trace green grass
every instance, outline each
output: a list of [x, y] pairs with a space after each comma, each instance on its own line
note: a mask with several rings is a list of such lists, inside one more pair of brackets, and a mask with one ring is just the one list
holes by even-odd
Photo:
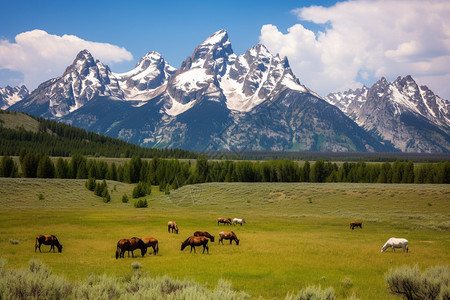
[[[311, 284], [334, 288], [339, 299], [354, 295], [362, 299], [396, 299], [387, 292], [383, 275], [392, 267], [417, 264], [421, 267], [450, 264], [450, 187], [446, 185], [415, 185], [268, 183], [215, 183], [187, 186], [166, 195], [154, 187], [148, 199], [148, 208], [136, 209], [131, 195], [134, 185], [108, 181], [112, 202], [107, 204], [83, 187], [85, 180], [6, 179], [0, 178], [0, 239], [1, 257], [6, 258], [10, 268], [26, 267], [30, 259], [39, 259], [57, 274], [65, 275], [70, 281], [84, 281], [89, 274], [124, 276], [132, 271], [131, 263], [137, 262], [152, 276], [168, 275], [174, 278], [194, 280], [214, 288], [220, 278], [232, 281], [233, 288], [247, 292], [255, 298], [284, 298], [288, 292], [295, 292]], [[153, 236], [159, 240], [160, 253], [156, 256], [136, 257], [116, 260], [114, 255], [117, 240], [134, 236]], [[202, 255], [199, 247], [196, 254], [189, 252], [189, 247], [180, 252], [181, 242], [197, 230], [205, 230], [216, 236], [222, 230], [233, 230], [241, 241], [239, 245], [211, 243], [209, 255]], [[34, 238], [39, 233], [56, 235], [64, 247], [62, 253], [47, 253], [49, 246], [42, 246], [44, 253], [34, 253]], [[409, 240], [410, 253], [392, 252], [379, 253], [381, 247], [389, 237], [403, 237]], [[231, 227], [217, 224], [217, 217], [245, 218], [247, 224]], [[175, 220], [180, 228], [179, 235], [167, 233], [168, 220]], [[363, 229], [349, 230], [349, 221], [363, 221]], [[129, 194], [130, 202], [125, 204], [121, 201], [123, 193]], [[343, 285], [349, 280], [354, 284], [349, 287]], [[11, 239], [17, 240], [19, 244], [10, 244]], [[42, 200], [37, 196], [41, 193], [46, 197]]]

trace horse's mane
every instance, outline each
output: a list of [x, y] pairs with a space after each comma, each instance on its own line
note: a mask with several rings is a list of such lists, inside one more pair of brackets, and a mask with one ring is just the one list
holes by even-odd
[[186, 243], [191, 237], [189, 237], [182, 243]]

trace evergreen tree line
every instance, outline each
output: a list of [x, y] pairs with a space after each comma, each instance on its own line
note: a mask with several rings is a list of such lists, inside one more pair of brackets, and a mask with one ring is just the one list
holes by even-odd
[[[116, 157], [121, 157], [130, 158], [134, 156], [139, 156], [145, 158], [157, 157], [168, 158], [196, 158], [197, 154], [189, 151], [178, 149], [155, 149], [142, 147], [113, 138], [91, 132], [65, 124], [41, 118], [30, 116], [39, 122], [38, 131], [36, 132], [28, 131], [21, 127], [15, 129], [7, 128], [0, 122], [0, 156], [18, 156], [22, 150], [33, 151], [45, 154], [49, 156], [53, 156], [70, 157], [77, 154], [93, 156]], [[13, 114], [15, 112], [1, 111], [1, 113], [9, 113]]]
[[284, 160], [257, 162], [243, 161], [209, 161], [204, 157], [198, 158], [194, 168], [189, 162], [183, 162], [173, 159], [154, 158], [150, 160], [142, 160], [138, 155], [121, 165], [109, 164], [102, 160], [90, 159], [78, 154], [69, 159], [58, 158], [55, 165], [48, 155], [23, 151], [19, 157], [22, 172], [19, 174], [17, 165], [11, 157], [5, 156], [1, 159], [0, 176], [6, 177], [59, 178], [113, 180], [129, 183], [136, 183], [141, 182], [152, 185], [159, 185], [160, 191], [166, 191], [188, 184], [211, 182], [341, 182], [364, 183], [417, 183], [446, 184], [450, 183], [450, 162], [428, 163], [415, 166], [412, 162], [376, 163], [345, 163], [339, 166], [335, 163], [327, 162], [320, 160], [313, 163], [306, 161], [302, 166], [291, 160]]

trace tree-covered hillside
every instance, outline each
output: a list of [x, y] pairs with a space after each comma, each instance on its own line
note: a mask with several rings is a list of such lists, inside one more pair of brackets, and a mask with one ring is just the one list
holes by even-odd
[[68, 157], [78, 154], [92, 156], [119, 157], [126, 157], [139, 156], [143, 158], [157, 157], [168, 158], [194, 158], [198, 156], [195, 153], [183, 150], [175, 149], [158, 149], [144, 148], [121, 140], [108, 137], [90, 132], [65, 124], [41, 118], [37, 118], [23, 113], [4, 111], [0, 111], [0, 156], [19, 156], [22, 150], [37, 152], [51, 156], [59, 156]]

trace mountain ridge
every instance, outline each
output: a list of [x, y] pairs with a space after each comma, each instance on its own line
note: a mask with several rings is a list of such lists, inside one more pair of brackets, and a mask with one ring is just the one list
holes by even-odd
[[[239, 151], [264, 150], [293, 151], [397, 151], [388, 139], [377, 133], [373, 134], [363, 130], [349, 117], [302, 84], [292, 71], [287, 58], [271, 54], [263, 44], [256, 45], [240, 55], [234, 54], [227, 32], [221, 29], [205, 39], [181, 65], [178, 70], [170, 66], [158, 52], [149, 52], [138, 62], [133, 70], [125, 73], [114, 73], [99, 61], [94, 59], [87, 50], [81, 51], [62, 76], [50, 80], [42, 84], [27, 97], [10, 107], [11, 110], [24, 111], [31, 114], [59, 120], [76, 126], [117, 137], [147, 147], [166, 147], [202, 151], [214, 147], [218, 150]], [[439, 151], [450, 151], [444, 147]]]

